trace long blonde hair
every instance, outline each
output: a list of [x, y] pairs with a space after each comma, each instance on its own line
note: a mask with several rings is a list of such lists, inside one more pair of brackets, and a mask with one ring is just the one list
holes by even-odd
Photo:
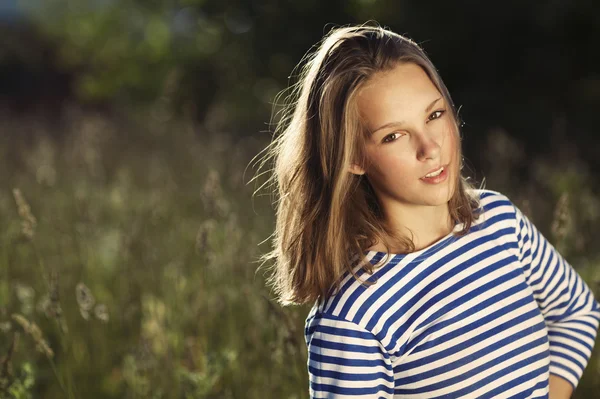
[[[347, 168], [353, 161], [366, 161], [364, 149], [366, 137], [356, 107], [356, 96], [367, 80], [377, 73], [390, 70], [400, 63], [414, 63], [422, 67], [444, 98], [449, 107], [456, 135], [460, 136], [458, 114], [447, 89], [434, 66], [422, 49], [412, 40], [376, 25], [364, 25], [334, 28], [322, 40], [317, 50], [305, 56], [298, 82], [292, 86], [273, 140], [265, 150], [260, 167], [273, 160], [270, 178], [265, 185], [275, 186], [273, 191], [276, 195], [276, 224], [272, 239], [273, 249], [259, 258], [264, 262], [273, 260], [272, 271], [266, 282], [274, 288], [278, 302], [282, 305], [312, 303], [339, 287], [340, 277], [347, 271], [358, 279], [353, 269], [356, 255], [360, 255], [361, 266], [368, 274], [373, 274], [373, 266], [362, 254], [377, 241], [381, 241], [390, 253], [391, 241], [405, 249], [403, 253], [414, 252], [414, 243], [407, 237], [397, 237], [392, 241], [387, 239], [393, 235], [383, 222], [381, 209], [372, 187], [366, 178], [350, 173]], [[465, 224], [456, 236], [465, 235], [478, 215], [479, 202], [473, 187], [466, 178], [457, 173], [456, 189], [449, 202], [449, 212], [454, 221]], [[460, 163], [459, 170], [463, 168], [462, 152], [459, 144], [455, 156]]]

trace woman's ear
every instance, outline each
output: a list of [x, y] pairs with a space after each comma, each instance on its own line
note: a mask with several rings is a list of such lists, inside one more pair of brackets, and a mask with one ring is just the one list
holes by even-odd
[[349, 172], [354, 174], [357, 175], [361, 175], [365, 174], [365, 170], [363, 168], [356, 164], [352, 163], [348, 169]]

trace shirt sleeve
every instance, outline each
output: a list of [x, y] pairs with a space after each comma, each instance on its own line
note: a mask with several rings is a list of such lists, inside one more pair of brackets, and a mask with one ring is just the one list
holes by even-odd
[[337, 399], [346, 398], [375, 398], [392, 399], [394, 392], [394, 374], [390, 358], [384, 347], [374, 335], [353, 322], [337, 318], [330, 315], [321, 314], [317, 316], [321, 318], [316, 326], [311, 339], [308, 343], [308, 366], [310, 398], [333, 398]]
[[550, 352], [550, 373], [566, 379], [575, 389], [591, 356], [600, 320], [600, 306], [590, 289], [581, 277], [514, 204], [516, 212], [516, 231], [518, 243], [518, 256], [528, 284], [532, 287], [534, 297], [544, 317], [548, 329]]

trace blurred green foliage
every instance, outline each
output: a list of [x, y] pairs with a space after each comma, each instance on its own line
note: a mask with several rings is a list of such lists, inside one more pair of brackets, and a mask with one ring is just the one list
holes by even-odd
[[[39, 96], [47, 96], [46, 107], [71, 99], [77, 102], [110, 104], [120, 109], [132, 104], [158, 104], [167, 111], [165, 119], [175, 114], [192, 118], [211, 130], [226, 130], [244, 137], [265, 129], [276, 93], [294, 82], [293, 69], [307, 51], [335, 26], [373, 20], [413, 39], [422, 45], [441, 73], [465, 121], [465, 151], [478, 169], [488, 158], [479, 149], [485, 144], [487, 130], [499, 127], [518, 138], [528, 154], [548, 153], [562, 142], [574, 143], [580, 157], [595, 168], [600, 168], [600, 160], [594, 151], [596, 122], [593, 116], [600, 97], [599, 52], [589, 51], [600, 39], [600, 14], [595, 3], [586, 0], [560, 1], [540, 3], [511, 0], [480, 8], [471, 1], [363, 0], [302, 1], [200, 0], [20, 0], [24, 30], [41, 38], [34, 41], [18, 30], [0, 31], [0, 84], [15, 86], [14, 93], [27, 93], [22, 102], [33, 102]], [[50, 82], [64, 80], [64, 84], [54, 87]], [[54, 75], [43, 74], [43, 70], [57, 70]], [[523, 161], [519, 166], [522, 172], [528, 169]], [[54, 95], [61, 90], [66, 92], [61, 96]]]

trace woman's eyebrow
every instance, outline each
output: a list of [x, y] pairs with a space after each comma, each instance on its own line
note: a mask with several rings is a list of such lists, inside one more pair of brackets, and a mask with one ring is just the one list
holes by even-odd
[[[403, 121], [398, 121], [394, 122], [390, 122], [383, 125], [379, 127], [370, 133], [370, 135], [372, 135], [378, 131], [392, 126], [401, 125], [405, 122]], [[439, 97], [433, 101], [426, 107], [425, 112], [427, 114], [442, 97]]]

